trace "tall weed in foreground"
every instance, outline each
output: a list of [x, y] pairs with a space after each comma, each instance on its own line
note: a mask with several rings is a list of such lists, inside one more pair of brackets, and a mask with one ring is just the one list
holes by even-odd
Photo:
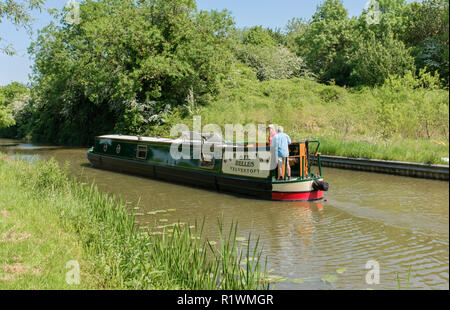
[[222, 225], [219, 221], [219, 230], [220, 238], [219, 242], [209, 241], [203, 237], [203, 225], [168, 225], [173, 228], [165, 230], [161, 233], [152, 233], [149, 239], [142, 239], [152, 242], [153, 246], [148, 248], [147, 257], [157, 269], [150, 272], [157, 273], [160, 279], [172, 284], [175, 288], [239, 290], [248, 289], [267, 289], [269, 284], [264, 277], [260, 262], [261, 253], [258, 249], [258, 240], [252, 252], [249, 247], [239, 248], [236, 241], [237, 225], [232, 224], [228, 233], [224, 234]]
[[[411, 282], [412, 267], [410, 264], [408, 271], [408, 275], [407, 279], [406, 288], [404, 289], [409, 289]], [[400, 278], [398, 273], [396, 275], [396, 279], [398, 291], [402, 289], [401, 284]]]

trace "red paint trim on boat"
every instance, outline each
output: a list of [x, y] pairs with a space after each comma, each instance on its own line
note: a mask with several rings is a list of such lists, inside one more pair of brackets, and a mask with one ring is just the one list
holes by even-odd
[[296, 201], [302, 201], [317, 200], [323, 198], [323, 191], [312, 191], [314, 192], [293, 193], [273, 192], [272, 195], [272, 200], [277, 200]]

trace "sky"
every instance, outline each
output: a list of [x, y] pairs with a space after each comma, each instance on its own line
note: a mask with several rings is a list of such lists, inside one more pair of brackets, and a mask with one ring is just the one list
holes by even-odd
[[[289, 20], [295, 17], [308, 19], [312, 16], [318, 6], [324, 0], [197, 0], [197, 6], [199, 10], [210, 10], [214, 9], [219, 10], [225, 9], [229, 10], [234, 18], [237, 28], [248, 27], [259, 25], [266, 27], [283, 29]], [[32, 25], [34, 33], [30, 36], [26, 31], [17, 28], [7, 21], [0, 22], [0, 35], [4, 40], [0, 44], [4, 45], [5, 42], [12, 44], [18, 54], [14, 56], [10, 56], [0, 53], [0, 86], [6, 85], [14, 81], [25, 83], [29, 83], [29, 74], [31, 74], [31, 66], [33, 62], [27, 52], [29, 45], [36, 36], [39, 29], [41, 29], [51, 21], [51, 17], [44, 11], [42, 12], [33, 12], [33, 16], [35, 20]], [[344, 5], [348, 10], [350, 16], [356, 16], [360, 14], [365, 7], [368, 0], [343, 0]], [[61, 9], [68, 0], [46, 0], [46, 8], [56, 8]]]

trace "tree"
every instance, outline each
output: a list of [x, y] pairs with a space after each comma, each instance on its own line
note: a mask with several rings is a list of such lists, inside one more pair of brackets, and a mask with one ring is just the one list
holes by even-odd
[[312, 75], [307, 68], [302, 58], [297, 56], [293, 53], [283, 46], [259, 46], [250, 44], [248, 45], [238, 45], [235, 50], [238, 59], [253, 69], [256, 74], [257, 78], [261, 81], [273, 79], [287, 79], [295, 77], [311, 77]]
[[406, 0], [377, 0], [379, 4], [380, 11], [384, 14], [394, 14], [400, 10], [406, 4]]
[[289, 49], [295, 53], [298, 49], [296, 42], [296, 38], [302, 36], [307, 29], [308, 27], [308, 23], [306, 20], [299, 18], [291, 18], [287, 23], [285, 27], [286, 37], [286, 44]]
[[445, 77], [447, 84], [447, 89], [449, 86], [449, 0], [446, 0], [446, 10], [443, 11], [442, 14], [445, 26], [445, 28], [444, 32], [440, 35], [440, 39], [444, 46], [445, 47], [442, 52], [441, 58], [443, 65], [442, 64], [441, 76]]
[[406, 45], [413, 47], [413, 56], [415, 57], [417, 69], [427, 68], [432, 72], [438, 71], [440, 75], [444, 78], [448, 88], [448, 83], [449, 63], [448, 58], [449, 42], [448, 38], [449, 24], [448, 20], [449, 8], [449, 0], [425, 0], [419, 5], [414, 6], [410, 5], [409, 7], [413, 8], [409, 13], [409, 17], [408, 31], [403, 35], [403, 39]]
[[314, 73], [318, 75], [320, 81], [325, 82], [333, 79], [337, 84], [342, 85], [347, 84], [351, 70], [350, 61], [350, 55], [356, 36], [354, 29], [355, 20], [348, 18], [348, 13], [340, 0], [327, 0], [319, 7], [304, 32], [296, 38], [299, 56], [303, 57]]
[[394, 38], [394, 35], [391, 31], [380, 39], [376, 38], [375, 34], [372, 32], [361, 39], [354, 56], [351, 77], [352, 85], [382, 85], [387, 78], [392, 75], [396, 75], [401, 76], [409, 71], [414, 71], [414, 60], [407, 49], [402, 42]]
[[[45, 0], [26, 0], [22, 1], [4, 0], [0, 0], [0, 25], [5, 19], [20, 27], [25, 28], [29, 32], [31, 31], [30, 26], [31, 19], [30, 10], [41, 8]], [[14, 125], [14, 121], [10, 109], [0, 102], [0, 128]], [[15, 52], [11, 45], [2, 45], [3, 40], [0, 32], [0, 53], [5, 53], [12, 56]], [[0, 93], [0, 101], [6, 99], [1, 97]]]
[[0, 87], [0, 128], [9, 127], [15, 125], [15, 117], [23, 107], [25, 103], [28, 99], [29, 90], [24, 85], [17, 82], [14, 82], [6, 86]]
[[249, 44], [261, 46], [275, 46], [278, 44], [277, 43], [269, 33], [269, 32], [264, 30], [261, 26], [255, 26], [250, 28], [248, 32], [246, 34], [243, 43], [245, 44]]
[[135, 133], [136, 128], [156, 125], [165, 118], [156, 116], [169, 111], [174, 107], [186, 105], [188, 97], [193, 99], [197, 105], [207, 104], [217, 92], [220, 79], [228, 73], [232, 59], [231, 51], [227, 47], [229, 41], [228, 34], [233, 24], [228, 12], [198, 12], [194, 0], [157, 0], [133, 1], [100, 0], [83, 2], [80, 6], [80, 23], [71, 25], [61, 18], [61, 26], [51, 24], [41, 31], [39, 37], [29, 49], [36, 59], [33, 70], [35, 106], [41, 116], [35, 120], [33, 138], [63, 144], [88, 144], [96, 134], [115, 131], [116, 124], [124, 124], [123, 117], [139, 120], [143, 118], [130, 116], [130, 113], [143, 113], [149, 122], [142, 122], [126, 128], [121, 126], [122, 133]]
[[3, 107], [0, 107], [0, 129], [2, 128], [9, 127], [15, 125], [15, 122], [12, 116], [12, 115], [11, 111], [7, 108]]
[[[45, 1], [43, 0], [24, 0], [20, 1], [8, 0], [0, 0], [0, 25], [5, 18], [17, 26], [25, 29], [29, 32], [31, 32], [30, 24], [32, 20], [30, 13], [31, 10], [38, 9], [40, 10]], [[2, 52], [11, 55], [15, 53], [13, 47], [9, 45], [5, 46], [0, 46], [0, 52]], [[3, 40], [0, 34], [0, 42]]]
[[425, 0], [420, 3], [416, 2], [405, 4], [399, 14], [399, 19], [401, 19], [403, 25], [402, 29], [393, 29], [398, 31], [399, 38], [409, 47], [415, 46], [429, 38], [437, 38], [448, 31], [448, 24], [446, 22], [446, 12], [448, 15], [448, 0]]
[[424, 0], [421, 2], [414, 1], [410, 2], [399, 0], [380, 0], [380, 8], [383, 13], [378, 24], [367, 25], [364, 17], [367, 12], [363, 12], [359, 27], [361, 33], [374, 32], [377, 38], [380, 39], [391, 31], [395, 34], [394, 37], [404, 43], [407, 48], [410, 48], [411, 55], [415, 58], [416, 69], [417, 73], [423, 68], [427, 68], [431, 72], [438, 71], [447, 81], [448, 86], [448, 62], [446, 56], [448, 49], [448, 20], [449, 0]]
[[304, 76], [310, 73], [306, 70], [306, 66], [302, 58], [297, 56], [286, 47], [286, 36], [282, 33], [280, 29], [265, 29], [261, 26], [256, 26], [249, 29], [238, 30], [234, 32], [233, 50], [237, 59], [241, 62], [249, 66], [253, 70], [260, 81], [275, 79], [286, 79], [294, 77]]
[[448, 63], [445, 69], [445, 63], [444, 56], [445, 58], [444, 50], [447, 48], [436, 38], [430, 37], [425, 39], [413, 48], [413, 55], [415, 55], [415, 62], [418, 69], [422, 68], [426, 68], [432, 72], [438, 71], [445, 76], [445, 72], [448, 72]]

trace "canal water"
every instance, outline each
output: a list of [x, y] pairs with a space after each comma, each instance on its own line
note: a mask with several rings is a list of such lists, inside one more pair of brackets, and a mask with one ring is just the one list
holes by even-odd
[[[398, 289], [397, 274], [402, 288], [406, 288], [409, 268], [411, 268], [410, 289], [449, 289], [449, 182], [327, 168], [323, 169], [324, 178], [330, 185], [330, 190], [323, 201], [309, 203], [299, 202], [274, 202], [221, 193], [139, 177], [91, 168], [85, 156], [87, 149], [40, 146], [0, 139], [0, 143], [19, 143], [5, 147], [0, 147], [0, 151], [29, 160], [54, 158], [61, 163], [70, 162], [70, 174], [95, 182], [101, 191], [121, 196], [124, 201], [138, 205], [137, 220], [141, 225], [161, 225], [158, 219], [165, 218], [171, 223], [180, 222], [191, 223], [204, 221], [206, 236], [211, 240], [218, 240], [218, 219], [222, 220], [226, 228], [233, 222], [238, 222], [238, 237], [259, 237], [263, 250], [263, 256], [268, 258], [268, 269], [274, 277], [280, 277], [274, 289]], [[373, 284], [376, 279], [377, 268], [379, 272], [379, 284]], [[165, 213], [157, 213], [153, 211], [175, 209]]]

